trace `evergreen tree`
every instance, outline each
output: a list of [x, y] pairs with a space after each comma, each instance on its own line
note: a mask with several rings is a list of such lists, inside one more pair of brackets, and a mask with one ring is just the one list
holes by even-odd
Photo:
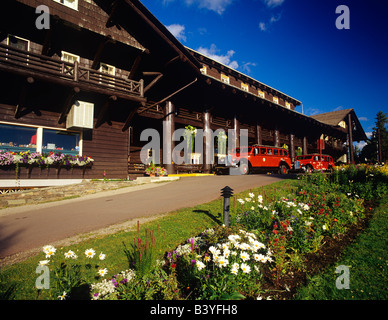
[[386, 162], [388, 159], [388, 133], [387, 129], [388, 119], [387, 114], [381, 111], [379, 111], [376, 116], [375, 126], [373, 129], [372, 135], [370, 139], [368, 139], [367, 144], [362, 150], [360, 154], [360, 160], [370, 162], [377, 162], [378, 160], [377, 156], [379, 149], [379, 141], [381, 141], [381, 158], [382, 162]]

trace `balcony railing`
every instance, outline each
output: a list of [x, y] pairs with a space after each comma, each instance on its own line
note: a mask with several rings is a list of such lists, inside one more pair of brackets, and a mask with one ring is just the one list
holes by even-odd
[[87, 84], [97, 88], [112, 91], [126, 95], [130, 95], [140, 97], [144, 97], [144, 89], [143, 80], [135, 81], [101, 72], [96, 70], [80, 66], [78, 62], [70, 63], [53, 58], [23, 50], [17, 49], [4, 44], [0, 44], [0, 69], [7, 70], [24, 71], [31, 71], [38, 75], [49, 76], [64, 80]]

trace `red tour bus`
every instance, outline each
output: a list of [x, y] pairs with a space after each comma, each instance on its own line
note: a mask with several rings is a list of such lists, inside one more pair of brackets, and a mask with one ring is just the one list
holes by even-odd
[[216, 173], [220, 173], [231, 167], [239, 167], [242, 174], [247, 174], [251, 172], [268, 171], [277, 171], [281, 174], [287, 174], [292, 166], [288, 151], [284, 148], [269, 146], [261, 146], [256, 145], [248, 147], [233, 149], [229, 155], [225, 165], [218, 165], [214, 168]]
[[335, 164], [332, 157], [328, 155], [322, 154], [307, 154], [309, 155], [304, 155], [298, 156], [295, 158], [294, 169], [298, 171], [304, 171], [308, 173], [310, 173], [314, 171], [330, 171], [334, 168]]

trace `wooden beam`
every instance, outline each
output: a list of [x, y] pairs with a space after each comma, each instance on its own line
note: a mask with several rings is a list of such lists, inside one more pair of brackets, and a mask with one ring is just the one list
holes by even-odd
[[163, 76], [163, 74], [161, 73], [157, 73], [156, 77], [145, 87], [143, 92], [144, 94], [156, 84]]
[[79, 87], [75, 87], [71, 89], [63, 106], [61, 114], [58, 120], [58, 124], [62, 124], [65, 121], [68, 114], [72, 106], [73, 101], [76, 95], [80, 92], [80, 88]]
[[97, 70], [100, 62], [102, 53], [104, 48], [106, 45], [112, 38], [109, 34], [106, 38], [101, 41], [98, 47], [95, 55], [93, 61], [91, 68]]
[[33, 84], [35, 80], [34, 79], [33, 77], [27, 77], [26, 81], [22, 86], [19, 96], [18, 103], [15, 110], [15, 118], [18, 119], [27, 114], [28, 112], [26, 114], [26, 110], [23, 111], [23, 106], [25, 102], [26, 98], [27, 92], [29, 85]]
[[119, 1], [117, 0], [113, 2], [111, 11], [108, 18], [106, 23], [106, 27], [109, 28], [116, 25], [120, 30], [120, 28], [114, 21], [114, 17], [117, 11], [117, 9]]
[[47, 56], [51, 56], [54, 54], [52, 46], [53, 46], [52, 41], [58, 35], [56, 35], [58, 27], [59, 20], [59, 16], [58, 15], [54, 15], [51, 19], [50, 24], [50, 29], [46, 30], [44, 42], [42, 48], [41, 54]]
[[117, 96], [113, 96], [115, 95], [111, 96], [107, 99], [106, 100], [100, 112], [96, 122], [95, 128], [97, 128], [101, 126], [105, 121], [107, 112], [109, 108], [109, 107], [113, 101], [117, 101]]
[[132, 110], [127, 118], [127, 119], [122, 129], [123, 132], [127, 130], [130, 126], [130, 123], [137, 112], [139, 107], [137, 107]]
[[143, 53], [141, 53], [137, 55], [129, 73], [128, 78], [128, 79], [133, 80], [134, 76], [135, 76], [140, 64], [142, 59]]

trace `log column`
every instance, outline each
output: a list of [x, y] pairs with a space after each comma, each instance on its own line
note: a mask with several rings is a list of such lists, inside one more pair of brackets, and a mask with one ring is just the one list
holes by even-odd
[[349, 143], [349, 163], [354, 163], [354, 155], [353, 138], [353, 127], [352, 122], [351, 115], [349, 112], [348, 117], [348, 125]]
[[172, 153], [175, 146], [175, 142], [173, 140], [173, 134], [175, 130], [175, 107], [171, 101], [167, 101], [165, 105], [164, 111], [163, 134], [163, 164], [169, 174], [175, 173], [174, 165], [172, 162]]
[[233, 121], [233, 125], [235, 144], [236, 148], [239, 148], [240, 146], [240, 141], [239, 137], [240, 131], [240, 125], [239, 121], [237, 117], [237, 115], [235, 115]]
[[262, 145], [262, 128], [260, 124], [256, 124], [256, 142], [258, 145]]
[[212, 136], [210, 128], [210, 118], [211, 116], [209, 111], [205, 110], [203, 113], [203, 164], [203, 168], [204, 172], [210, 172], [211, 170], [211, 166], [213, 161], [212, 157], [214, 157], [212, 147]]
[[307, 155], [308, 153], [308, 147], [307, 138], [305, 135], [303, 138], [303, 155]]
[[292, 162], [294, 161], [295, 157], [295, 148], [294, 141], [295, 135], [292, 133], [290, 133], [289, 138], [290, 145], [290, 149], [289, 151]]
[[280, 143], [279, 136], [279, 129], [276, 127], [274, 131], [274, 145], [275, 147], [279, 147]]

